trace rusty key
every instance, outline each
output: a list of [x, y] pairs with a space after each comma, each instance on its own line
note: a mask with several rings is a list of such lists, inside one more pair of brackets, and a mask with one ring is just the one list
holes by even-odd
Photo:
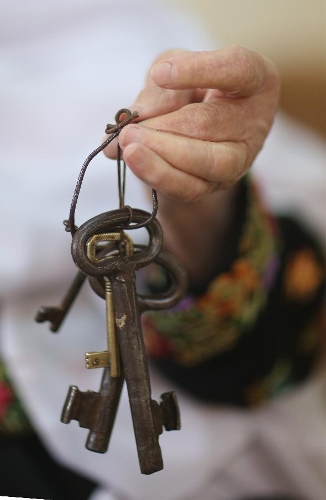
[[[162, 243], [162, 231], [158, 221], [154, 218], [146, 227], [150, 238], [149, 245], [130, 256], [107, 258], [95, 263], [87, 257], [87, 244], [90, 238], [97, 234], [112, 232], [130, 227], [130, 223], [138, 224], [148, 220], [149, 214], [140, 210], [120, 209], [111, 212], [107, 212], [94, 217], [82, 225], [75, 233], [72, 244], [72, 257], [78, 267], [88, 276], [101, 277], [108, 277], [111, 281], [117, 330], [122, 360], [124, 378], [126, 379], [141, 472], [145, 474], [150, 474], [163, 468], [163, 462], [158, 439], [163, 425], [171, 430], [180, 426], [179, 416], [175, 393], [164, 393], [161, 404], [152, 400], [147, 361], [143, 340], [135, 281], [135, 271], [147, 265], [157, 257], [161, 249]], [[185, 287], [185, 280], [180, 286], [180, 297]], [[179, 299], [175, 298], [174, 303]]]
[[[86, 352], [86, 368], [105, 368], [99, 393], [91, 391], [82, 392], [75, 386], [70, 386], [63, 409], [61, 419], [63, 423], [68, 423], [73, 419], [79, 421], [79, 425], [90, 430], [85, 447], [91, 451], [103, 453], [107, 450], [115, 419], [124, 379], [121, 372], [120, 363], [120, 351], [117, 341], [112, 296], [111, 283], [108, 278], [104, 278], [104, 297], [106, 301], [107, 336], [108, 350], [100, 352]], [[103, 251], [98, 253], [97, 248], [98, 243], [113, 241], [120, 244], [120, 251], [127, 255], [131, 255], [133, 251], [133, 242], [125, 233], [121, 232], [107, 233], [93, 236], [87, 243], [87, 256], [93, 262], [101, 262]], [[109, 245], [105, 245], [106, 250]]]
[[[82, 271], [78, 271], [73, 280], [60, 305], [56, 306], [40, 306], [35, 316], [35, 322], [42, 323], [49, 320], [50, 326], [50, 330], [53, 332], [57, 332], [60, 328], [81, 289], [87, 277]], [[100, 249], [96, 256], [97, 259], [99, 259], [108, 252], [111, 246], [110, 242], [109, 244]], [[116, 241], [113, 237], [111, 241]]]

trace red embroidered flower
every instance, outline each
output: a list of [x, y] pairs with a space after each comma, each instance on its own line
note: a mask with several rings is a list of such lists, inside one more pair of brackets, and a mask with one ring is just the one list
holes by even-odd
[[144, 338], [145, 346], [147, 354], [153, 358], [167, 357], [172, 354], [171, 347], [167, 339], [164, 338], [158, 331], [152, 319], [149, 315], [142, 315], [142, 326], [144, 334]]
[[0, 418], [3, 417], [13, 400], [13, 394], [10, 387], [6, 384], [4, 382], [0, 383]]

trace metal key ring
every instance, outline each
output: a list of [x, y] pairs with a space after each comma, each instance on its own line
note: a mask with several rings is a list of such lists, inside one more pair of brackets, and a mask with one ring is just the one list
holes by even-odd
[[148, 220], [150, 216], [148, 212], [137, 209], [132, 209], [132, 217], [130, 214], [130, 210], [122, 208], [97, 215], [86, 222], [77, 229], [72, 239], [71, 252], [74, 261], [78, 268], [85, 274], [89, 276], [106, 276], [118, 271], [126, 267], [136, 270], [147, 265], [155, 259], [161, 249], [163, 238], [161, 226], [157, 220], [153, 219], [145, 226], [149, 234], [149, 244], [143, 248], [141, 252], [128, 256], [104, 259], [102, 259], [98, 262], [94, 262], [89, 259], [87, 255], [87, 242], [93, 236], [99, 234], [112, 232], [130, 228], [130, 218], [132, 223], [141, 223]]
[[[158, 310], [170, 308], [177, 304], [184, 295], [186, 291], [188, 283], [187, 275], [183, 267], [175, 257], [169, 253], [162, 250], [155, 258], [152, 262], [163, 267], [168, 273], [171, 280], [171, 285], [167, 291], [156, 296], [141, 294], [137, 294], [137, 300], [139, 309], [141, 313], [147, 310]], [[89, 282], [91, 287], [96, 294], [105, 300], [105, 283], [103, 278], [94, 276], [89, 278]], [[145, 247], [144, 245], [134, 245], [134, 251], [138, 253], [142, 251]], [[119, 251], [115, 249], [111, 249], [107, 254], [106, 257], [111, 258]]]

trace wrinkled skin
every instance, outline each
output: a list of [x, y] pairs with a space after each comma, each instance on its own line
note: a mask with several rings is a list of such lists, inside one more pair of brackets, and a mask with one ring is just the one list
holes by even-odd
[[[157, 190], [160, 196], [160, 215], [167, 245], [185, 264], [195, 285], [208, 281], [213, 273], [217, 255], [228, 236], [236, 203], [237, 182], [249, 169], [267, 137], [277, 110], [280, 86], [278, 72], [273, 64], [254, 51], [234, 45], [210, 52], [170, 51], [159, 56], [147, 76], [145, 86], [130, 109], [139, 111], [139, 123], [129, 125], [120, 132], [119, 141], [125, 161], [136, 176], [149, 186]], [[104, 151], [108, 157], [115, 158], [116, 147], [113, 143]]]

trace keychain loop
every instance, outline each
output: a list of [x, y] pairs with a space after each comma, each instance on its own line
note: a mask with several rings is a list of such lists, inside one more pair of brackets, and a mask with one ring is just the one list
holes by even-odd
[[[79, 196], [86, 171], [90, 162], [114, 140], [118, 136], [122, 129], [134, 119], [138, 117], [138, 111], [131, 112], [128, 108], [122, 108], [115, 114], [116, 125], [107, 124], [105, 132], [110, 135], [104, 142], [93, 151], [89, 155], [84, 162], [79, 174], [70, 207], [69, 218], [63, 222], [65, 226], [66, 231], [71, 233], [72, 237], [74, 235], [77, 228], [75, 224], [75, 216], [76, 208]], [[123, 171], [121, 176], [121, 149], [118, 144], [117, 160], [118, 180], [119, 208], [125, 208], [124, 200], [125, 196], [126, 165], [123, 160]], [[135, 229], [143, 227], [150, 223], [156, 216], [158, 208], [157, 193], [153, 188], [152, 191], [152, 201], [153, 199], [152, 213], [146, 221], [136, 224], [131, 224], [132, 216], [132, 209], [128, 206], [131, 215], [130, 216], [128, 224], [124, 229]], [[127, 116], [123, 119], [120, 119], [125, 115]]]

